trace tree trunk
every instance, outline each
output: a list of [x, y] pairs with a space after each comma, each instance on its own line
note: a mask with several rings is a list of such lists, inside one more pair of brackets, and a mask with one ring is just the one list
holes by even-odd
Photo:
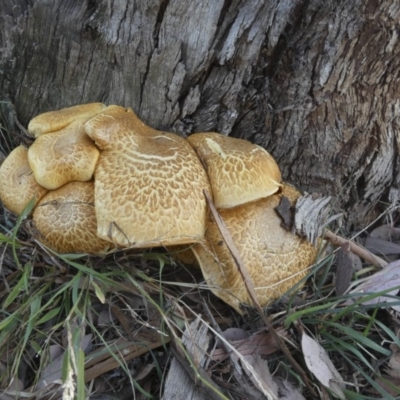
[[193, 0], [0, 0], [0, 98], [4, 122], [11, 132], [17, 132], [11, 111], [15, 105], [16, 114], [23, 125], [39, 113], [80, 103], [99, 101], [131, 107], [147, 123], [156, 128], [175, 131], [184, 135], [201, 131], [215, 131], [247, 139], [263, 146], [277, 159], [286, 180], [307, 191], [335, 195], [335, 206], [347, 211], [347, 227], [362, 225], [380, 199], [399, 200], [399, 144], [400, 53], [399, 36], [400, 4], [389, 0]]

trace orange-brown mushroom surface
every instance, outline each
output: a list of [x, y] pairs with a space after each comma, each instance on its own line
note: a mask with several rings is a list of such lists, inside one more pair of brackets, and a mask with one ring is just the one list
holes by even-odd
[[94, 202], [94, 182], [71, 182], [56, 190], [50, 192], [40, 200], [33, 213], [33, 221], [38, 234], [37, 238], [48, 247], [59, 253], [78, 253], [101, 254], [105, 253], [110, 247], [110, 243], [101, 239], [97, 235], [97, 226]]
[[29, 149], [28, 154], [29, 163], [35, 176], [36, 181], [44, 187], [50, 190], [56, 189], [69, 182], [76, 181], [88, 181], [92, 179], [100, 152], [94, 143], [88, 136], [85, 131], [83, 125], [86, 120], [78, 119], [59, 131], [45, 134], [38, 137]]
[[20, 215], [31, 199], [35, 198], [36, 203], [47, 193], [47, 189], [39, 185], [35, 179], [32, 171], [29, 165], [28, 158], [28, 150], [25, 146], [21, 145], [13, 150], [3, 162], [0, 167], [0, 199], [3, 203], [5, 207], [15, 214]]
[[[315, 260], [317, 252], [316, 248], [306, 240], [295, 235], [281, 227], [281, 220], [275, 210], [283, 196], [287, 196], [293, 205], [300, 194], [292, 186], [284, 185], [281, 192], [270, 196], [266, 198], [230, 209], [220, 210], [220, 214], [224, 221], [234, 241], [243, 262], [251, 277], [259, 303], [263, 306], [278, 298], [302, 279], [307, 273]], [[207, 283], [212, 291], [220, 298], [240, 312], [240, 303], [252, 304], [242, 278], [226, 245], [221, 236], [216, 223], [210, 218], [205, 240], [194, 246], [193, 249]]]
[[59, 110], [43, 113], [33, 118], [28, 125], [28, 131], [36, 138], [44, 134], [61, 130], [78, 119], [83, 120], [87, 120], [99, 112], [107, 106], [101, 103], [88, 103], [65, 108]]
[[131, 111], [118, 106], [110, 106], [85, 124], [86, 132], [102, 151], [95, 172], [95, 202], [99, 237], [111, 241], [119, 246], [140, 248], [197, 242], [204, 236], [207, 210], [203, 190], [210, 190], [207, 174], [195, 152], [186, 140], [174, 134], [158, 131], [147, 126]]
[[233, 207], [265, 197], [277, 192], [281, 185], [281, 174], [277, 163], [267, 151], [261, 147], [244, 140], [225, 136], [218, 133], [198, 133], [188, 136], [188, 140], [197, 152], [207, 171], [211, 186], [215, 206], [219, 209]]

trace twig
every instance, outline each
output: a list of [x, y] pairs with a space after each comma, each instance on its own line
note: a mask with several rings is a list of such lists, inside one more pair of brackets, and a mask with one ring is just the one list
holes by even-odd
[[258, 301], [255, 292], [252, 280], [246, 268], [243, 263], [231, 236], [222, 218], [216, 209], [207, 190], [203, 190], [205, 197], [217, 226], [226, 245], [241, 275], [250, 298], [263, 321], [282, 351], [288, 359], [293, 367], [300, 375], [311, 394], [316, 398], [318, 397], [308, 379], [307, 375], [291, 354], [285, 343], [276, 331], [269, 319], [263, 311], [261, 306]]
[[361, 247], [354, 242], [337, 235], [327, 229], [324, 233], [324, 239], [328, 240], [335, 246], [339, 247], [347, 243], [350, 245], [350, 250], [366, 261], [377, 267], [381, 268], [386, 266], [389, 263], [377, 256], [373, 254], [367, 250]]

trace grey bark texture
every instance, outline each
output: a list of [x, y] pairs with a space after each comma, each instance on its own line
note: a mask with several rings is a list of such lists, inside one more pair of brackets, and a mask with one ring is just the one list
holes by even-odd
[[[183, 135], [201, 131], [212, 131], [247, 139], [264, 147], [277, 159], [286, 180], [303, 190], [334, 196], [334, 205], [346, 211], [347, 227], [363, 225], [380, 199], [398, 200], [400, 180], [399, 143], [400, 53], [399, 37], [400, 2], [388, 0], [135, 0], [0, 0], [0, 95], [3, 123], [13, 133], [18, 131], [11, 111], [15, 106], [15, 114], [23, 125], [39, 113], [80, 103], [99, 101], [131, 107], [147, 123], [156, 128], [174, 131]], [[15, 133], [13, 145], [22, 139]]]

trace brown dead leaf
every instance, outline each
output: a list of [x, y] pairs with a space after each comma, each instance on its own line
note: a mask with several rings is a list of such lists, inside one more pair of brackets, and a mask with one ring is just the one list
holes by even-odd
[[308, 368], [314, 375], [325, 387], [330, 389], [337, 396], [341, 399], [345, 399], [345, 396], [342, 390], [345, 386], [342, 378], [330, 359], [327, 353], [318, 342], [303, 332], [302, 337], [302, 341], [301, 345], [305, 361]]
[[[279, 348], [272, 334], [263, 331], [245, 339], [239, 340], [229, 341], [243, 356], [254, 354], [264, 355], [268, 355], [276, 352]], [[222, 347], [214, 350], [210, 357], [215, 361], [219, 361], [223, 359], [228, 355], [224, 347]], [[281, 336], [286, 336], [286, 332], [282, 329], [276, 332]]]
[[106, 327], [112, 325], [116, 318], [115, 317], [111, 311], [110, 307], [108, 305], [104, 305], [98, 315], [97, 324], [97, 326], [102, 327]]
[[293, 225], [294, 211], [291, 206], [291, 204], [289, 200], [286, 196], [282, 196], [281, 200], [279, 204], [275, 209], [275, 210], [278, 214], [282, 220], [282, 225], [285, 229], [290, 230], [292, 229]]
[[138, 382], [146, 378], [155, 367], [155, 364], [153, 363], [149, 363], [139, 370], [134, 377], [134, 380]]
[[[231, 342], [243, 340], [248, 338], [249, 334], [244, 329], [231, 327], [233, 328], [229, 328], [222, 332], [222, 336], [228, 341]], [[216, 347], [221, 347], [221, 344], [219, 340]]]
[[400, 240], [400, 228], [396, 228], [391, 224], [385, 224], [376, 228], [370, 233], [370, 237], [374, 238], [378, 238], [389, 241], [393, 241]]
[[400, 255], [400, 245], [390, 241], [376, 237], [368, 236], [365, 242], [365, 248], [369, 250], [371, 253], [379, 255]]
[[349, 287], [351, 282], [351, 279], [355, 269], [354, 267], [357, 263], [357, 259], [360, 264], [361, 262], [360, 258], [351, 251], [350, 245], [348, 242], [341, 245], [341, 246], [337, 253], [337, 265], [338, 265], [336, 281], [336, 294], [341, 295], [345, 293]]
[[132, 340], [133, 336], [130, 326], [130, 322], [123, 312], [119, 307], [112, 305], [111, 304], [110, 309], [113, 315], [117, 318], [126, 334], [128, 336], [129, 336]]

